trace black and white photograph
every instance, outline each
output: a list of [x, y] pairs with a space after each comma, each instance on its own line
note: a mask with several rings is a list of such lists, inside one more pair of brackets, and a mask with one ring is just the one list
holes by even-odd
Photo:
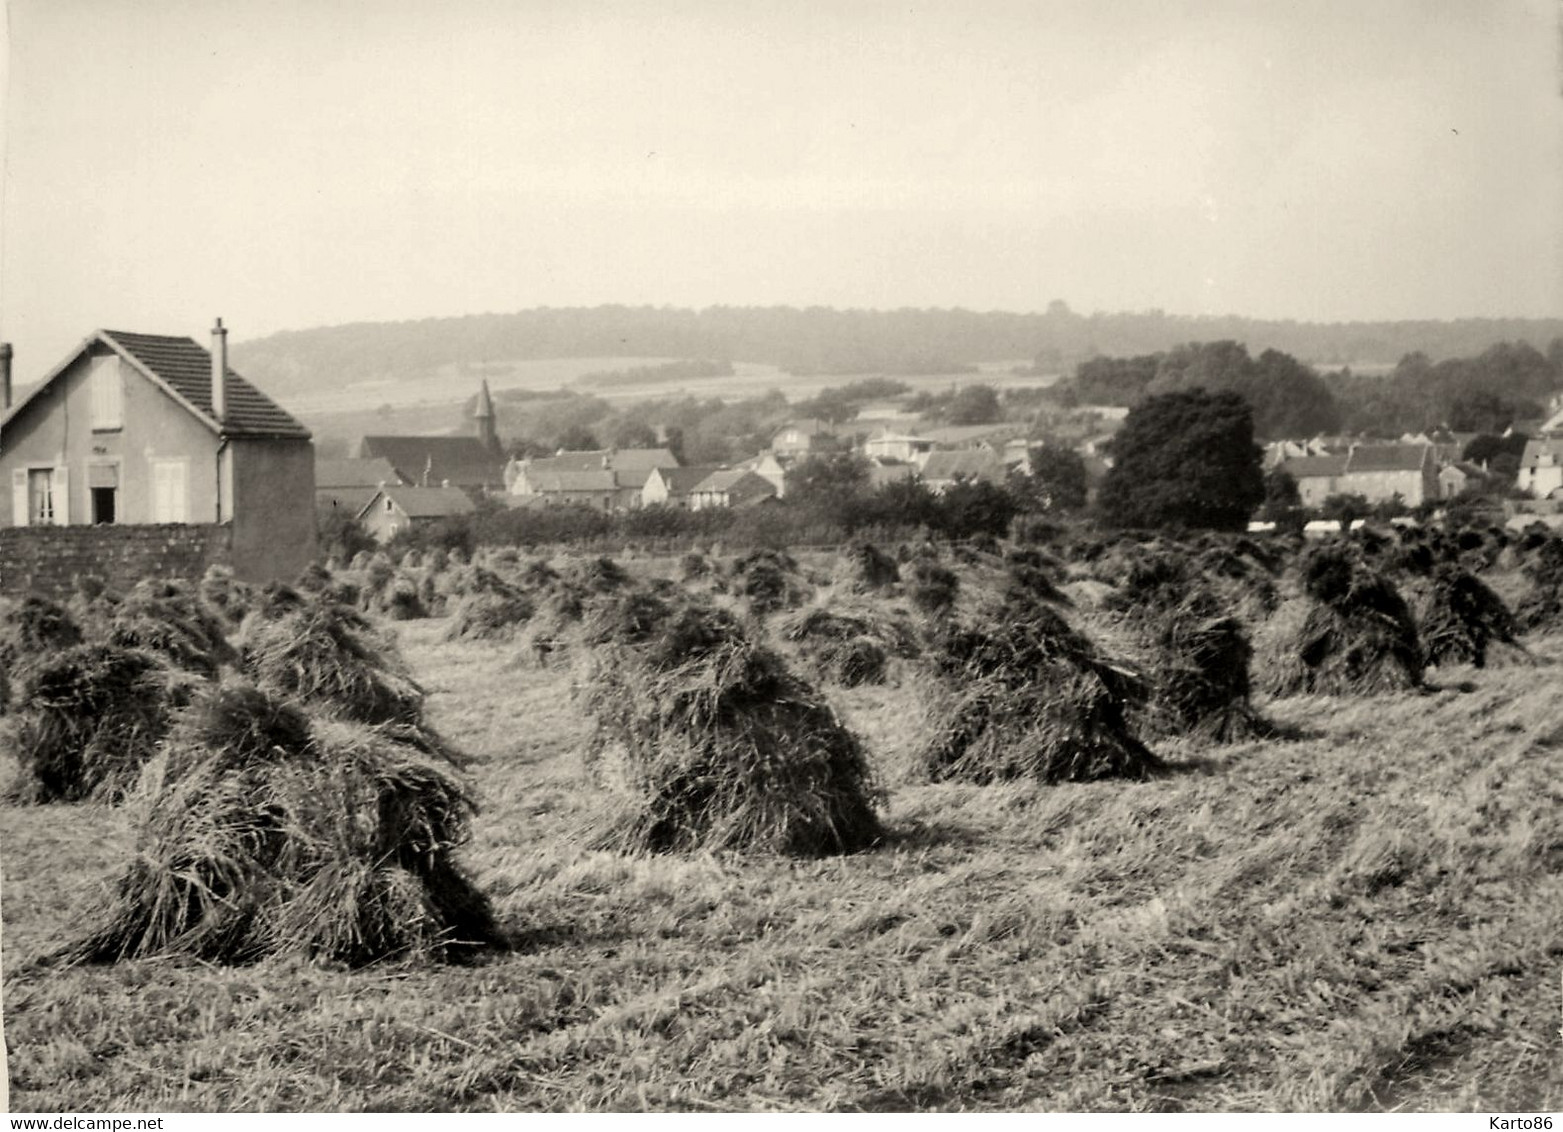
[[[1545, 1132], [1563, 1113], [1563, 4], [1556, 0], [803, 0], [0, 0], [0, 1106], [41, 1128], [194, 1129], [177, 1114], [934, 1114], [1459, 1113], [1475, 1127]], [[141, 1124], [59, 1123], [91, 1114], [141, 1114]]]

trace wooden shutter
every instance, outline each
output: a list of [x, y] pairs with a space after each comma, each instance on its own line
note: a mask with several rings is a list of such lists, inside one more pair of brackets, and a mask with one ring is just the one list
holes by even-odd
[[27, 468], [17, 468], [12, 471], [12, 525], [17, 526], [28, 526], [30, 519], [30, 505]]
[[157, 523], [188, 523], [187, 478], [187, 466], [184, 460], [156, 460], [152, 462], [153, 521]]
[[70, 523], [70, 514], [69, 469], [66, 465], [53, 469], [53, 525], [64, 526]]

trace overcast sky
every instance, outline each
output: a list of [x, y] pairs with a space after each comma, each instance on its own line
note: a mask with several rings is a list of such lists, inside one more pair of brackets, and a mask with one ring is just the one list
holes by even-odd
[[616, 302], [688, 306], [769, 304], [1036, 310], [1061, 297], [1077, 311], [1143, 309], [1323, 320], [1563, 314], [1563, 62], [1554, 0], [1324, 0], [1312, 3], [943, 0], [939, 3], [521, 0], [9, 0], [0, 335], [17, 343], [19, 380], [35, 378], [94, 326], [201, 335], [219, 313], [239, 338], [312, 325]]

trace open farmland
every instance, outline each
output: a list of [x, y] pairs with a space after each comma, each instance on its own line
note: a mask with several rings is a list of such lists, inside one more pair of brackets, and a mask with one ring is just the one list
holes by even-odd
[[[584, 764], [592, 726], [572, 696], [581, 661], [538, 665], [525, 639], [448, 639], [448, 614], [389, 626], [427, 695], [428, 722], [468, 755], [481, 810], [462, 860], [510, 938], [511, 948], [459, 966], [385, 962], [357, 969], [281, 956], [243, 967], [161, 957], [69, 968], [31, 962], [75, 935], [97, 888], [137, 850], [128, 807], [4, 805], [5, 1016], [14, 1109], [149, 1109], [1122, 1110], [1556, 1109], [1563, 1106], [1559, 981], [1563, 955], [1563, 637], [1529, 636], [1535, 666], [1437, 669], [1426, 690], [1255, 701], [1278, 735], [1224, 745], [1154, 739], [1167, 770], [1144, 781], [931, 783], [919, 757], [930, 678], [921, 661], [891, 659], [884, 685], [822, 686], [842, 719], [861, 737], [885, 792], [883, 842], [861, 853], [816, 859], [712, 852], [631, 857], [590, 847], [606, 803]], [[1105, 586], [1070, 568], [1076, 610]], [[675, 574], [673, 562], [629, 562], [638, 578]], [[803, 570], [830, 597], [829, 562], [822, 559]]]

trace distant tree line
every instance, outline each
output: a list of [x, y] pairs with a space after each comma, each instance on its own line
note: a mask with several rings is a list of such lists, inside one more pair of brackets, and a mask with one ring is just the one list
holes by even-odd
[[1080, 315], [1056, 300], [1044, 313], [978, 312], [957, 309], [876, 311], [781, 307], [712, 307], [701, 310], [649, 307], [542, 308], [512, 313], [348, 325], [289, 331], [234, 345], [235, 366], [276, 396], [334, 381], [433, 375], [448, 366], [480, 367], [524, 359], [618, 356], [728, 359], [777, 365], [796, 374], [914, 374], [967, 372], [975, 363], [1031, 360], [1030, 371], [1056, 375], [1096, 356], [1132, 357], [1171, 350], [1183, 342], [1242, 341], [1326, 366], [1390, 362], [1419, 350], [1436, 359], [1476, 355], [1496, 341], [1526, 341], [1538, 347], [1563, 334], [1563, 320], [1479, 319], [1336, 324], [1171, 315], [1158, 311]]
[[1425, 352], [1406, 354], [1388, 376], [1354, 376], [1348, 369], [1323, 375], [1288, 354], [1270, 348], [1253, 358], [1244, 345], [1233, 341], [1186, 344], [1164, 352], [1120, 358], [1102, 357], [1082, 362], [1055, 395], [1069, 403], [1133, 406], [1150, 396], [1197, 389], [1238, 394], [1252, 407], [1255, 434], [1262, 438], [1304, 437], [1336, 433], [1388, 437], [1444, 426], [1463, 432], [1501, 433], [1515, 422], [1542, 416], [1548, 399], [1563, 389], [1563, 337], [1553, 339], [1545, 353], [1524, 341], [1495, 343], [1474, 356], [1432, 361]]

